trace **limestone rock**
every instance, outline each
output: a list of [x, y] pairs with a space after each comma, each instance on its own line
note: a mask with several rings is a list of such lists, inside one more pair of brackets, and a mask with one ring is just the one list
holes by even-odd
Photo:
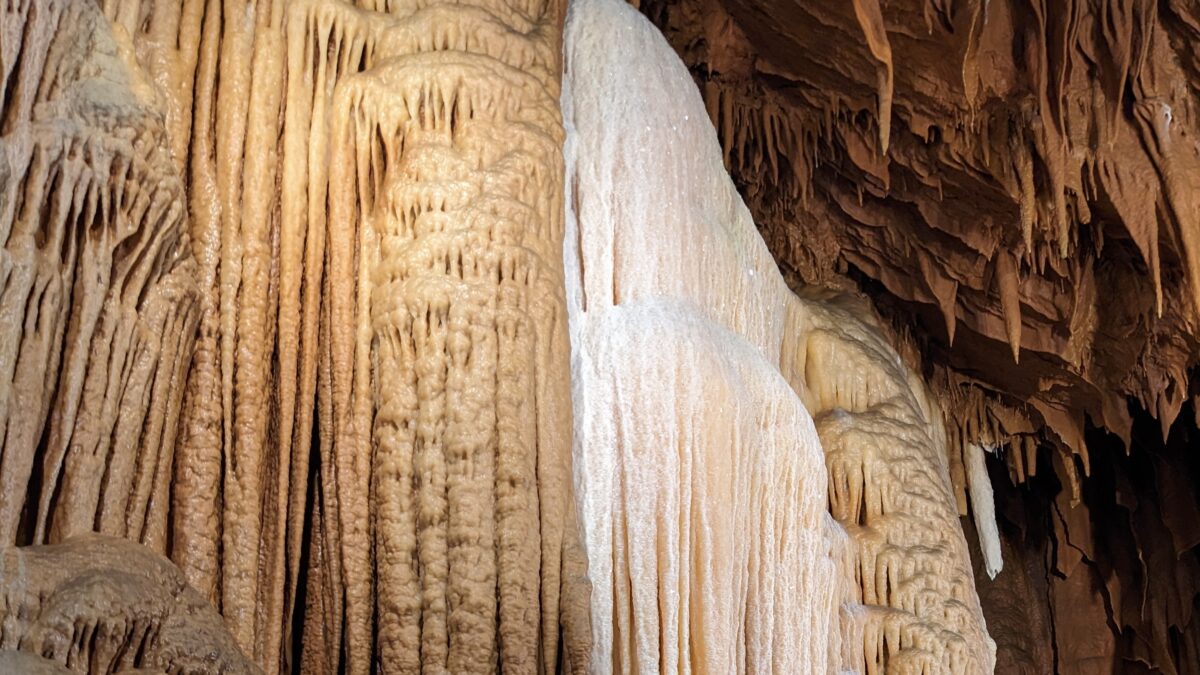
[[[860, 289], [924, 353], [950, 425], [972, 425], [952, 431], [952, 464], [962, 463], [970, 443], [1002, 448], [1018, 481], [1034, 470], [1025, 456], [1032, 441], [1064, 455], [1065, 481], [1088, 472], [1087, 423], [1128, 439], [1132, 422], [1127, 398], [1159, 420], [1165, 435], [1190, 394], [1189, 373], [1200, 361], [1200, 154], [1196, 94], [1200, 87], [1194, 44], [1200, 36], [1200, 11], [1194, 2], [974, 1], [963, 3], [818, 0], [801, 5], [781, 0], [641, 0], [641, 9], [659, 25], [693, 72], [722, 143], [725, 160], [776, 258], [789, 273], [809, 284]], [[961, 510], [966, 513], [965, 484], [957, 471], [954, 477]]]
[[286, 666], [301, 643], [300, 669], [367, 673], [377, 661], [399, 669], [552, 671], [560, 661], [575, 663], [586, 654], [586, 602], [571, 494], [568, 350], [561, 286], [561, 126], [557, 104], [563, 2], [404, 2], [323, 0], [206, 2], [104, 0], [105, 14], [130, 38], [166, 112], [173, 157], [189, 178], [188, 202], [200, 293], [200, 326], [187, 384], [173, 506], [173, 554], [190, 580], [216, 603], [242, 645], [271, 673]]
[[0, 663], [12, 669], [4, 672], [60, 673], [65, 672], [165, 672], [204, 675], [252, 675], [261, 671], [240, 652], [221, 619], [203, 597], [188, 585], [174, 564], [145, 547], [120, 538], [85, 533], [55, 545], [11, 548], [0, 554], [0, 620], [3, 626], [0, 648], [13, 651], [0, 652]]
[[[865, 305], [810, 292], [799, 298], [786, 286], [723, 166], [720, 147], [688, 73], [647, 22], [616, 0], [581, 0], [573, 5], [567, 28], [566, 104], [569, 205], [566, 268], [572, 323], [577, 431], [577, 480], [594, 593], [595, 663], [600, 671], [690, 669], [721, 672], [815, 672], [988, 673], [994, 665], [995, 647], [986, 632], [951, 486], [942, 416], [924, 383], [905, 367]], [[849, 532], [849, 539], [821, 513], [826, 503]], [[822, 445], [829, 476], [819, 471]]]
[[62, 0], [23, 0], [0, 8], [0, 145], [0, 393], [0, 544], [46, 543], [93, 529], [143, 542], [162, 553], [167, 547], [170, 487], [183, 382], [190, 360], [197, 315], [196, 292], [187, 234], [183, 183], [166, 149], [165, 123], [129, 52], [128, 44], [114, 37], [106, 20], [91, 3]]

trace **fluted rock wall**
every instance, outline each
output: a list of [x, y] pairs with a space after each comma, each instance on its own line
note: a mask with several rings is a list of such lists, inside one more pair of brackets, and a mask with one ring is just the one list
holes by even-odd
[[394, 668], [529, 672], [579, 669], [588, 652], [587, 589], [571, 493], [569, 351], [561, 273], [562, 169], [558, 92], [563, 2], [432, 2], [63, 0], [5, 5], [1, 221], [6, 229], [0, 367], [13, 384], [0, 387], [4, 439], [0, 512], [4, 544], [53, 540], [94, 528], [146, 542], [171, 555], [194, 585], [217, 606], [237, 640], [267, 671], [366, 672], [381, 661]]
[[[211, 647], [232, 671], [251, 669], [238, 647], [269, 673], [659, 671], [989, 673], [995, 660], [957, 514], [973, 513], [987, 575], [1047, 603], [1056, 663], [1077, 665], [1120, 653], [1149, 664], [1194, 662], [1195, 527], [1186, 480], [1124, 466], [1089, 489], [1085, 415], [1129, 441], [1128, 393], [1170, 427], [1186, 397], [1187, 370], [1195, 360], [1193, 201], [1190, 107], [1177, 105], [1194, 70], [1170, 39], [1193, 34], [1183, 2], [1121, 18], [1105, 64], [1174, 56], [1170, 66], [1126, 66], [1133, 105], [1107, 81], [1085, 85], [1061, 63], [1033, 67], [1034, 112], [994, 104], [983, 120], [940, 125], [921, 116], [888, 30], [913, 18], [869, 0], [801, 11], [863, 38], [841, 67], [870, 77], [869, 91], [835, 103], [823, 127], [759, 79], [810, 81], [749, 49], [743, 27], [772, 49], [813, 35], [764, 29], [774, 3], [644, 2], [663, 25], [729, 41], [681, 49], [693, 65], [708, 64], [704, 98], [657, 31], [619, 0], [575, 0], [566, 35], [566, 90], [561, 99], [562, 0], [12, 0], [0, 10], [0, 546], [59, 542], [93, 530], [141, 542], [173, 559], [197, 590], [182, 601], [198, 625], [172, 615], [184, 582], [164, 567], [149, 576], [119, 568], [118, 559], [143, 560], [144, 550], [105, 543], [80, 583], [73, 563], [39, 550], [5, 552], [1, 668], [170, 668]], [[1015, 538], [1011, 512], [996, 523], [986, 452], [1003, 452], [1015, 483], [1037, 477], [1039, 441], [1055, 446], [1049, 535]], [[945, 335], [919, 345], [939, 360], [918, 379], [914, 357], [862, 299], [803, 288], [799, 278], [873, 290], [892, 311], [937, 306]], [[975, 69], [1023, 9], [987, 2], [951, 16], [926, 11], [930, 34], [971, 18], [963, 62]], [[1049, 663], [1039, 608], [1002, 613], [1005, 663]], [[1062, 154], [1085, 134], [1048, 94], [1056, 89], [1094, 96], [1084, 124], [1111, 147], [1088, 160]], [[962, 225], [965, 195], [979, 185], [996, 214], [983, 235]], [[987, 375], [992, 394], [962, 372], [965, 353], [995, 365], [997, 352], [1024, 365]], [[1035, 11], [1032, 36], [1091, 49], [1089, 40], [1057, 35], [1058, 11]], [[731, 167], [789, 273], [786, 284], [724, 167]], [[961, 71], [967, 99], [998, 97], [999, 74]], [[936, 174], [924, 162], [954, 163], [945, 139], [964, 144], [970, 177]], [[1128, 535], [1096, 535], [1096, 514], [1128, 514]], [[1100, 296], [1135, 277], [1134, 305], [1106, 307]], [[44, 588], [24, 581], [27, 562], [61, 567]], [[846, 77], [815, 58], [812, 81], [833, 89]], [[1054, 622], [1086, 595], [1075, 634]], [[998, 127], [1014, 120], [1052, 123], [1012, 137]], [[1029, 643], [1012, 639], [1016, 617], [1036, 618]], [[1146, 146], [1126, 167], [1112, 158], [1129, 141]], [[899, 246], [897, 231], [950, 233]], [[898, 194], [921, 213], [892, 221]], [[741, 76], [769, 95], [748, 106]], [[219, 630], [201, 598], [215, 605], [233, 637]], [[1104, 250], [1105, 220], [1125, 226]], [[997, 163], [987, 157], [994, 138], [1008, 139]]]
[[691, 81], [654, 28], [617, 0], [582, 0], [573, 3], [568, 21], [564, 105], [568, 126], [569, 229], [566, 250], [573, 341], [578, 491], [593, 588], [593, 672], [835, 672], [841, 667], [841, 615], [850, 592], [837, 565], [849, 542], [827, 515], [821, 447], [808, 414], [777, 368], [782, 327], [778, 292], [786, 291], [719, 163], [711, 161], [716, 145]]
[[[561, 20], [558, 3], [537, 1], [526, 6], [422, 7], [371, 24], [381, 31], [361, 57], [369, 68], [341, 82], [330, 102], [329, 239], [326, 299], [328, 391], [322, 391], [322, 426], [330, 430], [322, 479], [323, 602], [336, 621], [322, 624], [328, 655], [338, 655], [337, 630], [344, 630], [350, 672], [367, 672], [372, 657], [398, 671], [504, 672], [572, 672], [584, 668], [587, 655], [587, 593], [571, 488], [569, 351], [560, 254], [563, 234], [561, 120], [557, 101]], [[345, 607], [345, 627], [335, 624]]]
[[[574, 349], [578, 488], [593, 589], [594, 664], [606, 669], [825, 672], [984, 673], [992, 670], [995, 648], [986, 633], [950, 483], [941, 414], [924, 384], [905, 366], [863, 303], [810, 292], [798, 298], [785, 284], [724, 168], [717, 139], [689, 74], [651, 25], [617, 0], [580, 0], [573, 5], [567, 31], [565, 102], [570, 210], [566, 257]], [[826, 503], [851, 536], [827, 520]]]
[[995, 644], [988, 635], [975, 585], [969, 552], [958, 518], [945, 453], [945, 428], [941, 412], [926, 385], [904, 365], [864, 301], [809, 291], [790, 304], [783, 354], [784, 371], [811, 411], [827, 457], [830, 510], [856, 543], [853, 571], [865, 610], [863, 642], [865, 673], [991, 673], [995, 663]]
[[[883, 312], [911, 333], [940, 371], [933, 381], [964, 441], [953, 448], [959, 462], [969, 443], [1004, 446], [1015, 474], [1025, 476], [1031, 444], [1049, 446], [1064, 456], [1065, 480], [1075, 483], [1088, 472], [1087, 423], [1129, 439], [1127, 396], [1169, 428], [1190, 395], [1189, 372], [1200, 361], [1197, 226], [1200, 162], [1195, 100], [1200, 88], [1196, 43], [1200, 36], [1200, 6], [1191, 1], [1039, 0], [881, 2], [877, 0], [637, 0], [684, 58], [699, 84], [723, 145], [726, 161], [778, 261], [807, 282], [865, 290]], [[961, 509], [966, 514], [965, 485], [955, 473]]]
[[183, 182], [165, 147], [168, 136], [152, 90], [131, 57], [129, 41], [114, 36], [101, 13], [91, 3], [25, 0], [6, 3], [0, 11], [0, 230], [0, 498], [0, 545], [49, 542], [92, 529], [140, 541], [165, 552], [169, 530], [167, 516], [180, 399], [190, 358], [197, 315], [197, 295], [189, 252]]

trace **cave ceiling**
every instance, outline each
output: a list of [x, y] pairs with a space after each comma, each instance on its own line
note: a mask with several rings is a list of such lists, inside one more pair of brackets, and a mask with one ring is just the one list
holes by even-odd
[[1020, 480], [1029, 470], [1022, 448], [1046, 441], [1071, 456], [1077, 473], [1090, 471], [1084, 429], [1090, 423], [1129, 442], [1131, 404], [1156, 416], [1165, 434], [1189, 395], [1188, 371], [1196, 362], [1200, 264], [1200, 134], [1196, 112], [1200, 73], [1200, 4], [1193, 2], [996, 0], [969, 2], [645, 0], [639, 8], [662, 29], [697, 79], [725, 152], [725, 160], [781, 267], [798, 282], [864, 290], [925, 358], [927, 374], [943, 386], [950, 417], [978, 424], [996, 445], [1011, 444], [1009, 467]]

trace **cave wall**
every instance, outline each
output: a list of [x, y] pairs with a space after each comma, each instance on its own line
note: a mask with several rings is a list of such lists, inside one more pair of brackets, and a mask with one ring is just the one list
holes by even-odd
[[[1135, 416], [1131, 452], [1126, 454], [1120, 440], [1090, 428], [1089, 441], [1096, 450], [1092, 476], [1083, 483], [1081, 498], [1077, 504], [1049, 466], [1028, 482], [1017, 483], [999, 459], [988, 461], [997, 490], [998, 513], [1006, 567], [990, 585], [982, 580], [982, 569], [977, 566], [976, 575], [989, 628], [998, 645], [997, 672], [1030, 673], [1192, 673], [1200, 662], [1196, 611], [1200, 604], [1197, 544], [1200, 540], [1200, 514], [1196, 491], [1199, 465], [1191, 448], [1196, 428], [1178, 421], [1165, 443], [1157, 423], [1147, 413]], [[1042, 452], [1042, 465], [1054, 460]]]
[[166, 149], [168, 133], [153, 90], [133, 60], [128, 38], [113, 34], [99, 10], [87, 3], [8, 2], [0, 15], [2, 95], [0, 104], [0, 356], [0, 545], [54, 542], [77, 532], [98, 531], [139, 541], [161, 552], [169, 546], [168, 518], [179, 408], [199, 311], [181, 175]]
[[[1195, 672], [1199, 513], [1187, 402], [1196, 354], [1200, 159], [1195, 110], [1200, 10], [1189, 1], [789, 2], [646, 0], [636, 4], [661, 32], [616, 0], [575, 0], [561, 113], [564, 1], [13, 0], [0, 13], [0, 545], [55, 544], [4, 553], [0, 663], [50, 671], [149, 667], [264, 672], [718, 670], [799, 672]], [[80, 537], [93, 530], [135, 541], [171, 558], [181, 571], [129, 544]], [[62, 573], [26, 579], [27, 559]]]
[[254, 675], [262, 672], [241, 650], [222, 617], [197, 590], [187, 584], [177, 566], [148, 547], [123, 538], [87, 533], [54, 545], [7, 548], [0, 557], [0, 671], [20, 675], [75, 673], [192, 673], [208, 675]]
[[828, 515], [824, 454], [811, 416], [780, 370], [787, 291], [720, 162], [715, 138], [687, 72], [654, 27], [618, 0], [576, 0], [568, 13], [564, 83], [568, 201], [565, 267], [572, 340], [577, 492], [592, 584], [593, 672], [834, 672], [861, 667], [862, 628], [855, 616], [851, 540]]
[[866, 290], [942, 372], [932, 373], [955, 420], [975, 416], [972, 389], [981, 389], [989, 431], [965, 430], [965, 441], [1007, 445], [1033, 433], [1087, 470], [1085, 419], [1128, 440], [1131, 418], [1125, 402], [1130, 398], [1169, 428], [1190, 394], [1188, 372], [1196, 364], [1196, 245], [1200, 122], [1193, 111], [1200, 82], [1193, 45], [1200, 34], [1200, 10], [1194, 2], [852, 2], [741, 2], [737, 0], [645, 0], [639, 7], [661, 28], [693, 72], [722, 141], [726, 162], [780, 264], [806, 282]]
[[3, 6], [4, 286], [4, 433], [4, 544], [54, 543], [94, 529], [142, 541], [173, 558], [189, 582], [220, 611], [239, 645], [267, 671], [366, 672], [382, 659], [403, 669], [551, 671], [581, 669], [588, 653], [587, 589], [571, 494], [569, 352], [562, 284], [562, 136], [558, 99], [563, 2], [203, 2], [39, 0]]

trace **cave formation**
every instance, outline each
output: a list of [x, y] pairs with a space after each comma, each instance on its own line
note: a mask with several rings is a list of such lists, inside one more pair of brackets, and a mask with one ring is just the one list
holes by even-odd
[[1194, 0], [633, 0], [7, 0], [0, 9], [0, 672], [24, 673], [725, 672], [828, 673], [1200, 673], [1200, 435], [1200, 152], [1200, 5]]

